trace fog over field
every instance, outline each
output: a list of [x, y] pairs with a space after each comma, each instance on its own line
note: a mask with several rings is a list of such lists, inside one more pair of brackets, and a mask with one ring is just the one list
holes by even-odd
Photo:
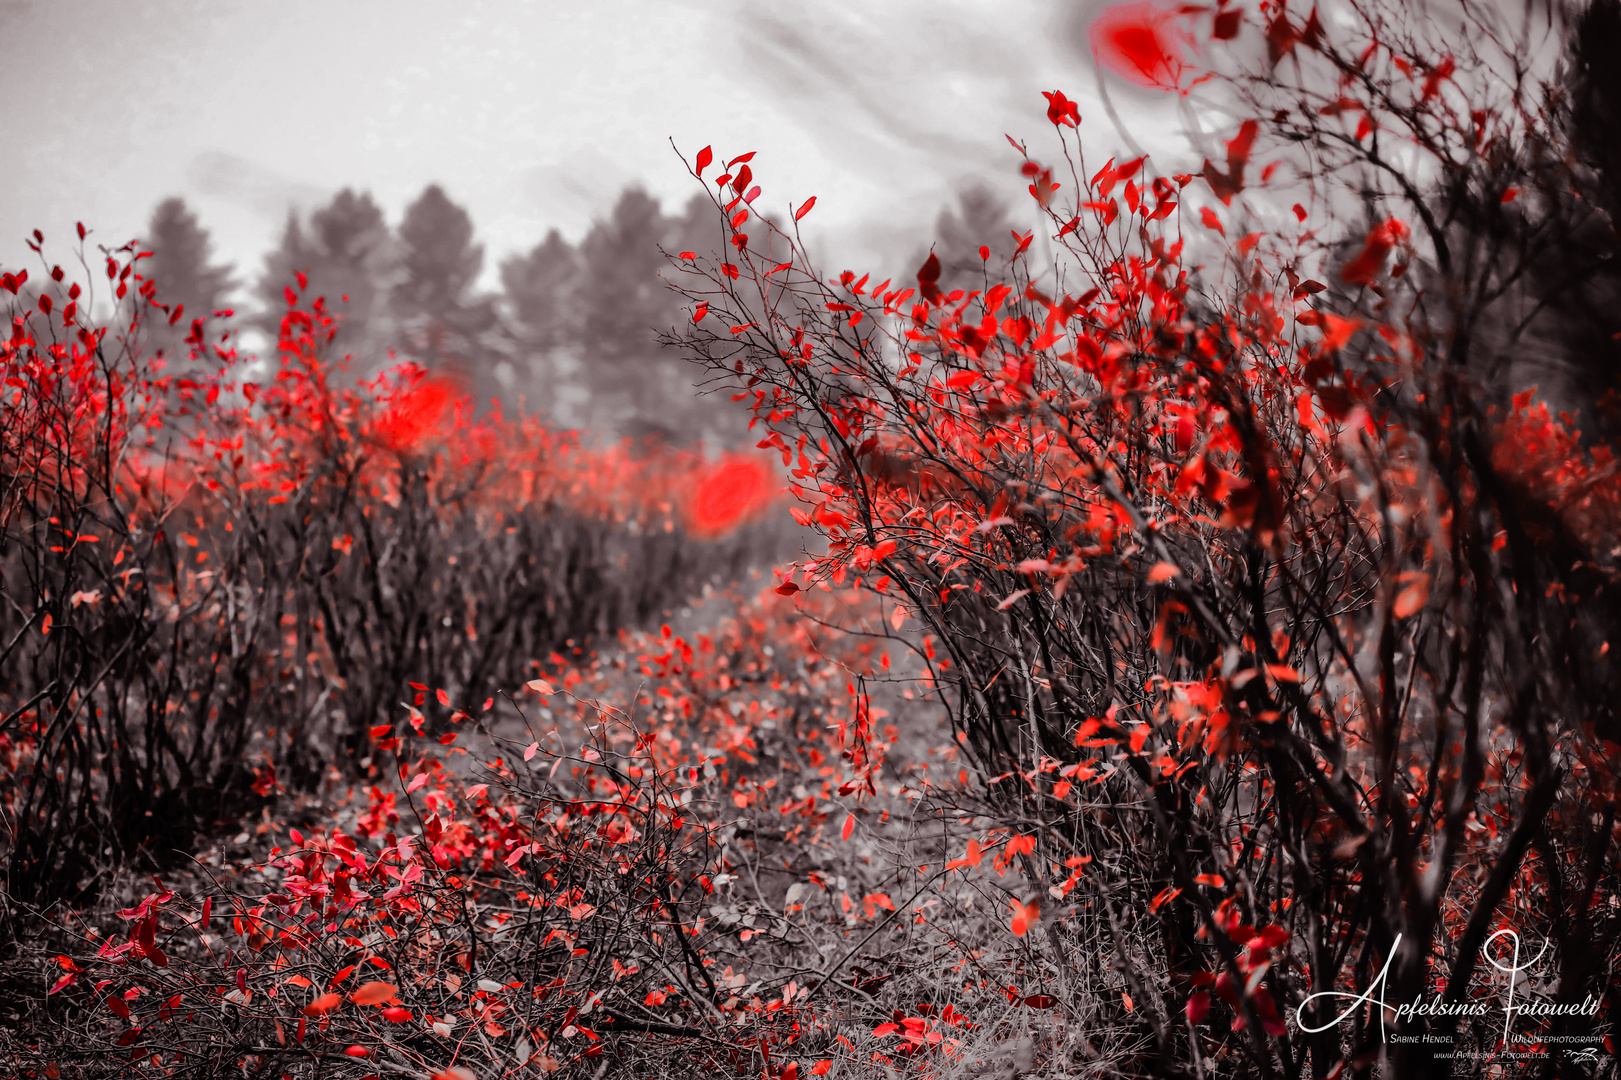
[[158, 199], [178, 194], [197, 211], [227, 263], [254, 268], [276, 240], [289, 206], [308, 211], [346, 186], [371, 192], [393, 221], [427, 183], [438, 182], [469, 211], [490, 253], [482, 283], [494, 287], [497, 258], [536, 244], [554, 226], [576, 241], [627, 184], [640, 184], [672, 210], [694, 191], [667, 142], [689, 155], [709, 143], [735, 154], [755, 148], [781, 208], [816, 193], [822, 213], [809, 234], [853, 265], [912, 249], [921, 231], [965, 182], [1005, 179], [1018, 162], [1001, 137], [1039, 134], [1044, 103], [1036, 91], [1062, 85], [1090, 107], [1094, 83], [1067, 27], [1072, 13], [1037, 2], [754, 3], [611, 0], [588, 4], [540, 2], [286, 2], [8, 0], [0, 6], [0, 48], [18, 105], [0, 116], [0, 138], [9, 149], [7, 194], [0, 202], [0, 262], [21, 262], [20, 239], [34, 228], [61, 235], [82, 218], [105, 240], [138, 235]]

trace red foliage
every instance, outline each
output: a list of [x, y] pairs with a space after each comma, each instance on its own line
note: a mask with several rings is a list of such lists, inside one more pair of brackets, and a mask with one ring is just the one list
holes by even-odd
[[[1439, 253], [1421, 284], [1405, 274], [1422, 250], [1401, 217], [1387, 216], [1337, 268], [1348, 296], [1301, 273], [1324, 256], [1317, 234], [1235, 237], [1217, 269], [1189, 264], [1178, 211], [1193, 174], [1161, 175], [1140, 158], [1076, 176], [1074, 193], [1040, 180], [1029, 188], [1054, 240], [1058, 270], [946, 292], [934, 254], [916, 272], [918, 291], [863, 286], [878, 275], [828, 274], [788, 238], [789, 264], [704, 269], [703, 301], [718, 319], [688, 329], [687, 348], [731, 379], [790, 472], [796, 519], [825, 537], [826, 549], [785, 570], [783, 585], [856, 584], [892, 606], [891, 628], [922, 625], [928, 688], [956, 727], [964, 786], [1007, 839], [989, 869], [1021, 868], [1037, 891], [998, 900], [1006, 929], [1055, 968], [1101, 941], [1177, 959], [1119, 993], [1117, 1018], [1166, 1055], [1187, 1052], [1146, 1003], [1180, 996], [1206, 1076], [1335, 1069], [1355, 1048], [1349, 1028], [1312, 1042], [1286, 1023], [1318, 990], [1362, 979], [1370, 944], [1393, 955], [1396, 1000], [1426, 992], [1436, 971], [1467, 985], [1501, 907], [1561, 946], [1559, 965], [1585, 991], [1598, 985], [1589, 929], [1569, 931], [1561, 881], [1620, 882], [1612, 847], [1621, 800], [1614, 705], [1620, 487], [1612, 448], [1522, 395], [1506, 419], [1485, 410], [1468, 364], [1451, 352], [1483, 337], [1451, 326], [1433, 296], [1495, 296], [1521, 267], [1497, 267], [1462, 285]], [[1112, 10], [1093, 27], [1100, 58], [1155, 86], [1171, 82], [1170, 16], [1138, 4]], [[1265, 126], [1296, 123], [1286, 108], [1238, 121], [1222, 169], [1206, 161], [1202, 179], [1224, 205], [1270, 180], [1275, 162], [1248, 176]], [[1278, 6], [1270, 35], [1303, 63], [1333, 47], [1313, 18], [1298, 33]], [[974, 872], [999, 837], [973, 835], [941, 872]], [[1083, 158], [1056, 91], [1047, 94], [1065, 162]], [[1373, 32], [1361, 55], [1327, 57], [1331, 73], [1358, 69], [1385, 48]], [[1042, 943], [1040, 892], [1070, 905]], [[1372, 124], [1365, 113], [1329, 148], [1362, 147]], [[1413, 88], [1411, 109], [1438, 110], [1441, 96]], [[755, 328], [741, 348], [712, 324]], [[1348, 110], [1336, 100], [1311, 111], [1310, 124]], [[1114, 814], [1126, 804], [1146, 810], [1133, 824]], [[1027, 155], [1023, 177], [1052, 174]], [[1493, 185], [1486, 213], [1507, 213]], [[853, 814], [840, 835], [860, 843]]]
[[[0, 345], [5, 391], [0, 427], [0, 524], [11, 542], [0, 549], [0, 571], [9, 584], [26, 564], [39, 568], [0, 616], [11, 649], [0, 694], [0, 808], [28, 823], [0, 841], [17, 894], [76, 881], [87, 872], [77, 836], [100, 836], [116, 852], [187, 846], [202, 814], [114, 815], [114, 799], [187, 801], [202, 772], [236, 801], [307, 789], [332, 763], [365, 757], [366, 734], [398, 699], [397, 678], [427, 664], [437, 685], [463, 688], [478, 680], [520, 681], [529, 659], [613, 630], [680, 597], [688, 582], [665, 571], [672, 562], [702, 575], [735, 571], [751, 544], [739, 527], [764, 506], [758, 490], [736, 482], [742, 499], [719, 500], [703, 545], [677, 529], [686, 495], [713, 471], [697, 452], [642, 454], [627, 445], [594, 448], [529, 416], [475, 415], [459, 406], [453, 381], [405, 364], [353, 386], [327, 355], [336, 321], [319, 299], [306, 307], [297, 293], [282, 320], [271, 376], [257, 378], [229, 342], [194, 339], [185, 375], [168, 375], [139, 351], [143, 321], [156, 301], [156, 285], [140, 279], [133, 247], [109, 266], [112, 281], [136, 280], [112, 326], [57, 329], [30, 305]], [[112, 734], [131, 702], [173, 720], [173, 730]], [[122, 752], [106, 764], [77, 754], [73, 715]], [[597, 583], [559, 603], [573, 574]]]
[[414, 373], [411, 381], [396, 391], [376, 425], [377, 435], [384, 445], [398, 452], [414, 452], [430, 436], [442, 432], [447, 428], [452, 410], [464, 396], [455, 382], [443, 376]]

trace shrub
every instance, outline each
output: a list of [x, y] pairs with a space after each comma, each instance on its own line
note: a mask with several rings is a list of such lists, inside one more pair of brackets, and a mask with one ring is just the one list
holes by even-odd
[[365, 773], [370, 727], [388, 720], [408, 678], [425, 678], [471, 699], [523, 680], [531, 663], [555, 650], [583, 652], [621, 627], [645, 622], [706, 579], [730, 579], [782, 539], [767, 528], [715, 529], [699, 543], [684, 529], [685, 492], [715, 470], [698, 454], [634, 455], [627, 446], [593, 449], [528, 417], [472, 416], [452, 383], [405, 364], [358, 388], [335, 389], [327, 349], [337, 321], [319, 298], [309, 305], [290, 288], [274, 368], [259, 380], [229, 341], [204, 342], [194, 326], [190, 375], [167, 376], [139, 350], [144, 321], [157, 315], [155, 286], [133, 273], [140, 255], [127, 247], [106, 259], [124, 321], [95, 328], [82, 316], [74, 283], [53, 313], [49, 290], [31, 311], [16, 311], [0, 353], [7, 393], [0, 437], [0, 568], [5, 590], [0, 792], [9, 825], [1, 845], [11, 897], [90, 896], [106, 871], [135, 859], [160, 868], [283, 786], [312, 791], [331, 771]]
[[[828, 552], [787, 568], [790, 579], [862, 584], [903, 624], [918, 619], [934, 647], [922, 655], [978, 779], [979, 806], [1030, 843], [1018, 854], [1029, 892], [1014, 895], [1011, 931], [1047, 927], [1038, 963], [1065, 985], [1065, 1008], [1117, 1031], [1115, 1066], [1132, 1075], [1278, 1076], [1364, 1070], [1380, 1055], [1392, 1014], [1344, 1006], [1374, 983], [1402, 1004], [1436, 992], [1449, 1007], [1490, 1000], [1476, 976], [1501, 961], [1500, 920], [1557, 951], [1548, 1023], [1404, 1016], [1399, 1029], [1491, 1054], [1506, 1037], [1596, 1039], [1611, 1023], [1582, 1010], [1603, 995], [1621, 924], [1592, 899], [1616, 889], [1617, 744], [1613, 525], [1621, 505], [1610, 446], [1518, 396], [1508, 417], [1492, 409], [1487, 344], [1475, 336], [1524, 255], [1490, 231], [1447, 233], [1478, 185], [1524, 175], [1554, 207], [1593, 182], [1561, 162], [1558, 102], [1539, 112], [1481, 55], [1465, 72], [1465, 45], [1399, 33], [1400, 13], [1358, 9], [1336, 32], [1272, 4], [1264, 29], [1276, 62], [1292, 51], [1299, 65], [1227, 76], [1233, 98], [1252, 111], [1204, 174], [1158, 175], [1146, 158], [1090, 163], [1078, 140], [1079, 112], [1061, 92], [1046, 93], [1058, 144], [1046, 155], [1015, 144], [1052, 239], [1049, 270], [1026, 235], [1009, 267], [986, 266], [983, 288], [942, 293], [934, 255], [906, 282], [822, 273], [795, 235], [743, 214], [731, 218], [736, 262], [684, 264], [695, 319], [680, 340], [717, 374], [730, 374], [791, 475], [800, 521], [825, 535]], [[1379, 220], [1325, 254], [1311, 232], [1239, 232], [1235, 195], [1270, 181], [1277, 164], [1260, 162], [1263, 131], [1289, 137], [1303, 178], [1381, 175]], [[1439, 173], [1432, 193], [1394, 167], [1369, 130], [1408, 140]], [[712, 183], [717, 211], [730, 214], [756, 174], [737, 158]], [[1433, 1048], [1417, 1039], [1387, 1048], [1397, 1076], [1433, 1065]], [[1365, 117], [1355, 139], [1319, 118], [1338, 108]], [[1141, 43], [1170, 17], [1136, 6], [1154, 25], [1109, 40]], [[1081, 978], [1080, 958], [1104, 954], [1113, 974]], [[1230, 38], [1242, 15], [1184, 9], [1178, 19], [1226, 18]], [[1185, 77], [1157, 51], [1152, 82]], [[788, 255], [762, 261], [745, 227]]]

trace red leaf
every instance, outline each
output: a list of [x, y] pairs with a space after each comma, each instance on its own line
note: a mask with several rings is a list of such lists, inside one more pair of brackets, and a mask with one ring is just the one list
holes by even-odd
[[785, 596], [790, 596], [801, 591], [800, 586], [793, 582], [786, 582], [776, 587], [775, 591], [779, 594]]
[[1151, 914], [1157, 912], [1161, 906], [1181, 893], [1182, 889], [1174, 887], [1167, 887], [1150, 900], [1147, 909]]
[[1199, 1024], [1209, 1012], [1210, 1004], [1208, 991], [1200, 990], [1191, 995], [1186, 1006], [1185, 1013], [1190, 1024]]
[[308, 1017], [318, 1017], [330, 1011], [340, 1005], [342, 1000], [340, 995], [328, 992], [319, 996], [301, 1010]]
[[1417, 573], [1411, 577], [1411, 581], [1396, 597], [1392, 611], [1396, 618], [1407, 618], [1422, 610], [1428, 600], [1430, 588], [1430, 579], [1427, 574]]
[[941, 264], [936, 254], [931, 252], [923, 265], [917, 272], [920, 293], [926, 301], [937, 302], [942, 295], [938, 283], [941, 273]]
[[1058, 1003], [1055, 997], [1048, 995], [1033, 995], [1023, 998], [1023, 1004], [1027, 1007], [1038, 1009], [1050, 1009], [1055, 1007]]
[[1236, 136], [1227, 143], [1227, 168], [1225, 172], [1220, 171], [1206, 158], [1202, 174], [1224, 205], [1230, 205], [1232, 197], [1244, 189], [1244, 173], [1259, 130], [1258, 123], [1252, 119], [1244, 122]]
[[1218, 216], [1208, 207], [1202, 207], [1200, 211], [1201, 222], [1207, 227], [1225, 236], [1225, 230]]
[[362, 1006], [380, 1004], [394, 997], [397, 991], [397, 987], [390, 983], [379, 981], [364, 983], [351, 994], [351, 1000], [354, 1004]]
[[841, 833], [842, 840], [849, 841], [855, 829], [856, 821], [852, 812], [847, 817], [842, 828]]
[[802, 219], [814, 206], [816, 202], [816, 197], [812, 196], [804, 203], [799, 208], [794, 214], [794, 219], [796, 222]]
[[1288, 21], [1285, 13], [1280, 9], [1274, 19], [1268, 26], [1266, 32], [1269, 62], [1275, 64], [1292, 50], [1300, 35]]
[[1012, 913], [1010, 928], [1015, 937], [1022, 937], [1032, 928], [1039, 924], [1040, 916], [1040, 904], [1038, 898], [1025, 905], [1016, 899], [1011, 901]]
[[696, 166], [695, 171], [697, 175], [701, 176], [702, 172], [712, 163], [713, 159], [712, 147], [707, 146], [698, 152], [695, 163]]
[[1020, 599], [1032, 592], [1027, 588], [1014, 591], [997, 604], [996, 610], [1001, 611], [1007, 610]]
[[969, 865], [978, 866], [982, 859], [982, 854], [977, 838], [971, 838], [968, 842], [964, 858], [949, 860], [944, 867], [948, 871]]
[[1218, 40], [1229, 40], [1237, 36], [1243, 19], [1243, 10], [1239, 7], [1216, 13], [1213, 25], [1212, 36]]
[[133, 937], [148, 960], [160, 967], [168, 967], [168, 959], [156, 943], [155, 936], [157, 925], [157, 916], [153, 912], [137, 923]]
[[1382, 270], [1386, 259], [1398, 244], [1405, 243], [1410, 235], [1408, 227], [1400, 219], [1391, 218], [1377, 224], [1368, 232], [1362, 251], [1341, 268], [1341, 277], [1346, 283], [1356, 285], [1369, 285]]

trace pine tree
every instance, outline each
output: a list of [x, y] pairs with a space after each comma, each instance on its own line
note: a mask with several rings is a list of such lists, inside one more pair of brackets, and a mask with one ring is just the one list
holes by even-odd
[[234, 286], [230, 266], [213, 264], [212, 239], [182, 198], [172, 197], [161, 201], [154, 210], [142, 246], [153, 255], [141, 263], [141, 272], [157, 284], [155, 298], [163, 307], [149, 314], [145, 339], [146, 351], [171, 359], [186, 357], [185, 338], [190, 334], [193, 320], [203, 320], [205, 331], [213, 312], [224, 307]]
[[[970, 185], [958, 191], [956, 206], [943, 209], [936, 220], [934, 250], [941, 263], [940, 289], [947, 292], [960, 288], [967, 290], [981, 287], [987, 260], [993, 277], [998, 277], [1017, 247], [1012, 238], [1014, 224], [1004, 203], [982, 185]], [[910, 269], [922, 263], [926, 255], [920, 253]], [[979, 248], [988, 248], [988, 259], [982, 258]]]
[[399, 228], [401, 278], [390, 294], [390, 307], [400, 323], [396, 349], [431, 368], [449, 370], [462, 378], [480, 407], [492, 398], [507, 396], [516, 387], [515, 352], [510, 334], [500, 323], [493, 297], [475, 295], [472, 290], [483, 263], [483, 247], [474, 243], [474, 225], [466, 211], [452, 202], [440, 186], [431, 184], [407, 210]]
[[708, 221], [711, 215], [692, 206], [681, 220], [665, 217], [657, 201], [637, 186], [623, 191], [608, 219], [596, 223], [581, 242], [578, 301], [584, 357], [582, 381], [592, 396], [592, 409], [603, 423], [628, 434], [678, 440], [694, 435], [696, 397], [688, 365], [658, 345], [658, 334], [674, 325], [679, 317], [681, 299], [667, 288], [660, 272], [667, 266], [663, 251], [680, 251], [676, 244]]
[[542, 242], [525, 254], [514, 255], [503, 261], [500, 271], [506, 311], [510, 321], [516, 352], [514, 360], [518, 389], [525, 398], [526, 407], [547, 413], [553, 421], [566, 425], [575, 422], [575, 404], [567, 380], [578, 369], [580, 358], [578, 321], [572, 303], [580, 267], [578, 252], [555, 228]]
[[369, 194], [343, 189], [327, 205], [310, 214], [307, 226], [290, 210], [280, 245], [269, 256], [255, 291], [263, 309], [256, 321], [266, 333], [274, 335], [286, 305], [285, 290], [297, 287], [297, 272], [306, 274], [305, 304], [322, 297], [340, 322], [333, 346], [342, 354], [351, 354], [360, 371], [380, 366], [389, 336], [386, 314], [380, 301], [386, 292], [397, 253], [383, 213]]
[[552, 229], [543, 242], [526, 254], [512, 256], [502, 263], [500, 273], [507, 301], [521, 338], [526, 345], [539, 350], [555, 349], [576, 336], [573, 313], [567, 300], [574, 288], [579, 270], [579, 259], [575, 250], [557, 229]]

